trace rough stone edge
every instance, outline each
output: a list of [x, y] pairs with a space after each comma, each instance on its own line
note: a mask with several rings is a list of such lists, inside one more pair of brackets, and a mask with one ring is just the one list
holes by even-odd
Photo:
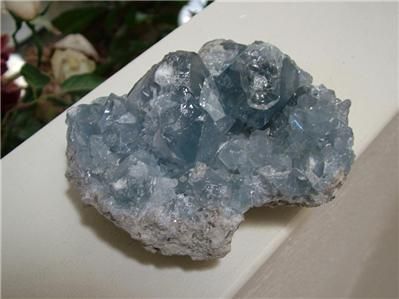
[[[171, 219], [170, 213], [165, 213], [161, 207], [153, 206], [148, 209], [137, 219], [122, 209], [112, 208], [107, 205], [100, 192], [91, 189], [91, 185], [86, 185], [82, 179], [77, 161], [74, 157], [74, 149], [69, 146], [67, 152], [67, 159], [68, 165], [66, 176], [73, 187], [79, 191], [82, 202], [95, 208], [98, 212], [120, 228], [128, 232], [132, 238], [142, 242], [145, 249], [153, 253], [160, 253], [164, 255], [188, 255], [195, 261], [216, 259], [224, 257], [231, 249], [232, 237], [244, 218], [245, 212], [258, 206], [253, 206], [241, 214], [237, 213], [231, 213], [227, 215], [222, 211], [223, 207], [205, 209], [197, 213], [201, 221], [188, 221], [184, 222]], [[336, 191], [341, 187], [346, 177], [342, 171], [331, 186], [323, 195], [324, 201], [313, 201], [313, 206], [306, 197], [301, 200], [299, 198], [291, 199], [283, 197], [275, 197], [266, 202], [261, 206], [273, 208], [278, 206], [299, 207], [316, 207], [334, 199]]]
[[66, 176], [73, 188], [77, 190], [83, 203], [93, 207], [102, 215], [118, 227], [128, 232], [132, 238], [137, 240], [143, 243], [145, 249], [153, 253], [159, 252], [164, 255], [185, 255], [190, 256], [192, 260], [209, 260], [223, 257], [230, 252], [231, 248], [232, 237], [244, 218], [241, 214], [234, 213], [229, 214], [223, 213], [223, 208], [213, 208], [205, 209], [197, 213], [201, 221], [178, 221], [171, 218], [169, 214], [165, 213], [162, 207], [153, 206], [147, 209], [137, 218], [131, 215], [124, 210], [108, 206], [106, 199], [102, 199], [102, 193], [92, 189], [90, 185], [85, 184], [81, 176], [77, 161], [74, 157], [73, 149], [69, 147], [67, 151], [67, 157], [68, 165]]

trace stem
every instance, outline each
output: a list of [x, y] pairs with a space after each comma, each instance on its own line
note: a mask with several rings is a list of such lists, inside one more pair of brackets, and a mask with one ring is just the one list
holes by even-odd
[[1, 129], [1, 140], [2, 150], [5, 146], [5, 142], [7, 138], [7, 134], [8, 132], [6, 124], [7, 124], [8, 120], [13, 112], [12, 110], [9, 110], [5, 115], [3, 119], [2, 118]]
[[41, 96], [47, 99], [53, 97], [61, 97], [67, 93], [63, 91], [59, 91], [61, 92], [53, 93], [49, 93]]
[[32, 86], [33, 99], [34, 98], [36, 100], [33, 101], [36, 101], [37, 98], [38, 100], [37, 89], [36, 88]]
[[17, 30], [15, 30], [12, 34], [13, 44], [14, 42], [14, 48], [17, 49], [18, 49], [19, 45], [17, 40], [16, 38]]
[[38, 102], [38, 100], [34, 100], [34, 101], [26, 103], [21, 103], [23, 102], [18, 103], [18, 104], [8, 111], [7, 112], [2, 120], [2, 126], [5, 125], [12, 113], [17, 111], [18, 110], [28, 109], [29, 108], [37, 104]]
[[45, 15], [48, 11], [52, 3], [50, 2], [49, 1], [44, 9], [40, 14], [40, 16], [41, 16]]
[[12, 34], [12, 38], [14, 43], [14, 47], [16, 50], [19, 46], [19, 44], [17, 40], [16, 36], [19, 30], [21, 29], [23, 21], [18, 17], [14, 15], [14, 14], [10, 12], [10, 14], [14, 20], [15, 24], [15, 29], [13, 33]]
[[32, 35], [33, 41], [36, 47], [38, 56], [37, 67], [39, 68], [41, 64], [42, 60], [43, 49], [42, 44], [39, 38], [38, 39], [38, 34], [36, 30], [34, 24], [33, 26], [30, 22], [26, 22], [27, 25], [30, 29], [32, 33]]

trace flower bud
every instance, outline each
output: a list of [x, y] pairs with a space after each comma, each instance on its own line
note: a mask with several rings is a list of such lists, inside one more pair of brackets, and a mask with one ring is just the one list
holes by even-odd
[[80, 52], [70, 49], [63, 50], [57, 49], [54, 53], [51, 59], [52, 70], [56, 81], [60, 83], [72, 76], [80, 74], [90, 73], [94, 71], [96, 66], [95, 62]]
[[98, 61], [99, 57], [99, 56], [97, 52], [93, 46], [83, 35], [79, 34], [69, 34], [55, 44], [54, 47], [58, 49], [70, 49], [78, 51], [84, 54], [89, 57], [93, 58]]
[[29, 21], [33, 19], [40, 13], [41, 9], [41, 2], [39, 1], [5, 1], [5, 6], [7, 10], [16, 16], [24, 20]]

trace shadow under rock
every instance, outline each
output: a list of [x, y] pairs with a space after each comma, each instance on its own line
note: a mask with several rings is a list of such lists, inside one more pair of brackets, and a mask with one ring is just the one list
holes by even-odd
[[198, 271], [210, 269], [218, 265], [220, 261], [216, 260], [204, 261], [193, 261], [187, 256], [164, 256], [160, 254], [154, 254], [144, 249], [139, 241], [132, 239], [128, 233], [114, 225], [113, 223], [98, 213], [96, 209], [90, 206], [87, 206], [81, 202], [79, 193], [71, 186], [70, 186], [66, 193], [79, 213], [80, 215], [82, 224], [91, 228], [99, 239], [103, 240], [114, 248], [118, 250], [128, 257], [134, 259], [143, 264], [151, 264], [158, 268], [172, 268], [177, 267], [182, 269], [185, 271]]
[[245, 213], [245, 219], [241, 225], [242, 227], [247, 226], [259, 226], [274, 225], [272, 226], [279, 225], [285, 225], [305, 208], [297, 207], [277, 206], [279, 207], [265, 207], [253, 208], [249, 210], [249, 211]]
[[[178, 267], [185, 271], [201, 271], [211, 269], [215, 267], [219, 264], [219, 260], [201, 261], [193, 261], [187, 256], [164, 256], [160, 254], [154, 254], [145, 250], [140, 242], [131, 238], [129, 234], [116, 226], [110, 221], [97, 212], [95, 208], [86, 205], [81, 202], [79, 193], [71, 185], [66, 193], [79, 213], [82, 224], [91, 228], [99, 239], [104, 241], [128, 257], [134, 259], [143, 264], [151, 264], [158, 268], [171, 268]], [[244, 227], [248, 226], [269, 225], [283, 225], [297, 214], [302, 208], [284, 207], [276, 207], [274, 208], [262, 207], [260, 208], [254, 208], [248, 211], [245, 215], [245, 219], [240, 226]], [[234, 244], [232, 244], [232, 250], [234, 250]]]

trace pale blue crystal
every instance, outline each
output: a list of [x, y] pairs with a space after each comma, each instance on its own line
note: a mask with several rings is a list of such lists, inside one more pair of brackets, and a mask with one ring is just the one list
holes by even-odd
[[255, 42], [247, 46], [228, 40], [215, 40], [204, 45], [198, 53], [179, 51], [166, 55], [161, 62], [155, 65], [138, 81], [127, 95], [102, 97], [88, 105], [80, 105], [70, 109], [67, 116], [68, 166], [67, 176], [81, 192], [83, 201], [94, 206], [105, 216], [130, 233], [133, 238], [141, 240], [147, 249], [169, 255], [174, 254], [189, 255], [194, 259], [209, 259], [223, 256], [229, 251], [232, 235], [242, 220], [245, 212], [252, 207], [282, 205], [317, 206], [332, 199], [336, 188], [340, 186], [347, 175], [353, 161], [353, 133], [348, 124], [349, 100], [341, 101], [327, 87], [312, 85], [312, 77], [297, 66], [293, 60], [273, 45], [262, 42]]

